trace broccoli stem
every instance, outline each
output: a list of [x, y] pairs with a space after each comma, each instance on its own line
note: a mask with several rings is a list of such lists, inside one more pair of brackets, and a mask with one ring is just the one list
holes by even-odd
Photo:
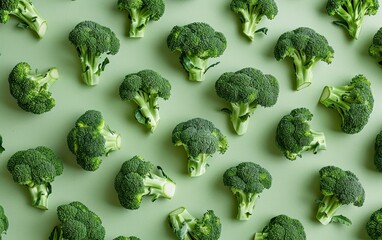
[[195, 227], [196, 221], [195, 217], [194, 217], [183, 207], [181, 207], [169, 213], [168, 219], [171, 227], [178, 239], [187, 240], [192, 240], [192, 239], [189, 235], [189, 231]]
[[48, 71], [43, 74], [37, 74], [31, 75], [30, 74], [29, 79], [37, 83], [39, 87], [39, 89], [43, 89], [48, 90], [53, 83], [58, 80], [59, 76], [59, 73], [57, 68], [50, 68], [52, 69], [48, 69]]
[[210, 155], [208, 154], [202, 153], [195, 157], [191, 156], [189, 156], [188, 161], [188, 173], [190, 177], [197, 177], [202, 175], [205, 173], [208, 166], [207, 161]]
[[293, 63], [295, 71], [296, 79], [296, 90], [300, 90], [307, 87], [312, 83], [313, 75], [312, 69], [314, 64], [312, 63], [307, 65], [307, 61], [305, 55], [301, 53], [296, 53], [294, 57], [293, 58]]
[[330, 223], [336, 212], [342, 205], [339, 201], [334, 195], [329, 195], [331, 196], [324, 196], [322, 200], [319, 204], [318, 210], [316, 216], [317, 220], [319, 220], [322, 224], [326, 225]]
[[336, 23], [341, 26], [344, 26], [348, 31], [350, 36], [355, 39], [358, 39], [360, 33], [363, 20], [364, 17], [367, 11], [370, 6], [367, 4], [356, 1], [353, 3], [349, 1], [345, 1], [346, 7], [346, 9], [342, 7], [341, 7], [337, 10], [337, 14], [344, 20], [346, 24], [335, 22], [333, 23]]
[[139, 111], [145, 118], [145, 119], [144, 123], [151, 132], [154, 132], [157, 126], [160, 119], [159, 110], [159, 108], [157, 102], [158, 98], [157, 94], [148, 94], [142, 91], [141, 91], [135, 96], [134, 101], [139, 107]]
[[62, 228], [59, 226], [55, 226], [50, 235], [48, 240], [64, 240], [64, 239], [62, 235], [63, 235]]
[[232, 111], [230, 115], [230, 119], [233, 125], [233, 127], [235, 131], [238, 135], [242, 135], [246, 133], [248, 129], [249, 120], [251, 116], [254, 112], [257, 106], [257, 104], [242, 103], [231, 103]]
[[143, 180], [145, 188], [145, 195], [153, 195], [153, 197], [152, 201], [154, 201], [160, 197], [163, 197], [169, 199], [173, 198], [174, 194], [175, 194], [176, 184], [172, 181], [169, 179], [165, 177], [161, 177], [155, 174], [151, 174]]
[[49, 183], [44, 184], [32, 186], [28, 186], [28, 189], [30, 194], [32, 198], [32, 205], [40, 209], [47, 210], [48, 208], [48, 196], [49, 196], [51, 192], [51, 188]]
[[47, 24], [46, 20], [42, 18], [38, 11], [30, 0], [20, 0], [17, 7], [15, 11], [10, 12], [10, 14], [15, 16], [28, 26], [31, 30], [35, 31], [40, 38], [43, 38], [46, 32], [47, 28]]
[[100, 134], [104, 137], [105, 141], [105, 152], [106, 156], [110, 153], [112, 152], [120, 149], [121, 141], [121, 135], [107, 128], [103, 128], [100, 130]]
[[247, 193], [242, 190], [231, 189], [231, 190], [236, 197], [238, 204], [238, 208], [237, 219], [240, 220], [249, 220], [253, 213], [255, 206], [255, 202], [259, 194], [255, 193]]
[[318, 132], [314, 130], [310, 129], [310, 132], [313, 137], [313, 139], [310, 144], [306, 150], [313, 150], [314, 155], [315, 154], [319, 151], [321, 150], [325, 150], [326, 148], [326, 140], [323, 132]]
[[247, 10], [242, 9], [244, 10], [239, 11], [242, 16], [242, 25], [243, 33], [253, 42], [254, 38], [257, 26], [261, 19], [261, 16], [258, 14], [260, 10], [259, 8], [260, 8], [259, 4], [255, 4], [253, 5], [249, 5]]
[[207, 59], [203, 59], [195, 56], [189, 56], [185, 54], [182, 54], [180, 58], [181, 63], [184, 68], [189, 74], [189, 80], [194, 81], [200, 82], [204, 80], [204, 74], [206, 70], [207, 66], [208, 58]]
[[353, 88], [352, 86], [341, 86], [337, 87], [329, 86], [325, 86], [322, 93], [320, 98], [320, 102], [326, 107], [332, 108], [336, 109], [339, 113], [342, 118], [344, 116], [344, 112], [349, 110], [350, 108], [350, 103], [349, 103], [344, 100], [349, 98], [350, 92]]
[[129, 15], [131, 22], [130, 24], [129, 37], [134, 38], [140, 38], [144, 37], [145, 30], [149, 19], [147, 15], [144, 10], [135, 9], [131, 9], [129, 12]]
[[99, 78], [101, 73], [104, 69], [106, 65], [109, 61], [108, 58], [104, 58], [106, 59], [101, 63], [100, 64], [100, 59], [101, 55], [99, 53], [95, 53], [89, 50], [85, 47], [78, 47], [77, 49], [79, 57], [81, 62], [82, 70], [81, 76], [86, 85], [93, 86], [98, 84], [99, 82]]
[[268, 233], [255, 233], [255, 235], [254, 240], [264, 240], [268, 239]]

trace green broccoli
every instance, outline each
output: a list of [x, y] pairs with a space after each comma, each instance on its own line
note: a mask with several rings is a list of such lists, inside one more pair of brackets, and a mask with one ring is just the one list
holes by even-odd
[[90, 171], [94, 171], [98, 169], [102, 161], [101, 157], [104, 155], [108, 156], [112, 152], [120, 149], [121, 139], [120, 134], [113, 131], [105, 124], [104, 118], [101, 112], [94, 110], [89, 110], [82, 114], [75, 123], [75, 127], [71, 129], [67, 137], [67, 144], [70, 150], [76, 157], [77, 163], [85, 170]]
[[119, 11], [128, 11], [128, 17], [130, 21], [129, 37], [135, 38], [139, 38], [143, 37], [146, 30], [147, 26], [150, 21], [157, 21], [163, 16], [165, 9], [165, 5], [163, 0], [118, 0], [117, 4]]
[[86, 85], [92, 86], [98, 84], [100, 75], [104, 71], [106, 66], [110, 62], [106, 55], [114, 55], [118, 53], [120, 46], [119, 40], [113, 31], [109, 28], [92, 21], [82, 21], [76, 25], [74, 29], [69, 34], [69, 40], [75, 47], [79, 56], [82, 68], [82, 79]]
[[279, 240], [283, 239], [290, 240], [306, 240], [306, 235], [304, 227], [298, 219], [294, 219], [286, 215], [281, 214], [270, 219], [269, 223], [264, 227], [262, 231], [255, 234], [254, 240]]
[[375, 151], [374, 160], [374, 164], [379, 172], [382, 172], [382, 131], [380, 131], [377, 135], [375, 141], [375, 145], [374, 147]]
[[1, 134], [0, 137], [0, 153], [1, 153], [6, 150], [4, 148], [3, 145], [3, 140]]
[[169, 213], [168, 217], [168, 221], [171, 228], [176, 236], [180, 240], [216, 240], [220, 238], [222, 225], [219, 217], [215, 215], [214, 210], [209, 210], [204, 214], [202, 219], [196, 218], [189, 213], [185, 207], [181, 207], [176, 209]]
[[369, 219], [366, 224], [366, 230], [369, 237], [373, 240], [381, 240], [382, 238], [382, 208], [380, 208], [372, 213]]
[[63, 171], [63, 163], [59, 158], [50, 148], [43, 146], [39, 146], [39, 147], [18, 151], [11, 156], [7, 164], [7, 169], [12, 175], [14, 181], [19, 184], [26, 186], [30, 194], [33, 206], [40, 209], [47, 210], [48, 208], [48, 198], [52, 191], [52, 187], [51, 184], [57, 176], [61, 175]]
[[208, 166], [207, 160], [216, 152], [224, 154], [228, 148], [227, 138], [221, 132], [213, 123], [205, 119], [199, 118], [193, 118], [193, 119], [180, 123], [173, 129], [172, 136], [172, 143], [176, 146], [183, 146], [187, 155], [188, 161], [188, 172], [189, 176], [194, 177], [200, 176], [204, 174]]
[[37, 9], [34, 5], [31, 0], [0, 0], [0, 23], [4, 24], [8, 22], [11, 14], [20, 20], [21, 25], [32, 30], [37, 34], [39, 38], [43, 38], [46, 32], [47, 28], [47, 24], [46, 20], [42, 18], [41, 14], [39, 13]]
[[114, 186], [119, 198], [120, 203], [124, 208], [134, 210], [140, 208], [140, 205], [144, 196], [153, 196], [152, 201], [154, 201], [161, 197], [168, 199], [172, 199], [175, 193], [176, 187], [176, 183], [171, 180], [164, 172], [161, 167], [157, 167], [161, 174], [159, 176], [154, 170], [153, 163], [144, 160], [141, 156], [134, 156], [133, 158], [123, 163], [122, 166], [115, 179]]
[[2, 239], [2, 236], [4, 233], [5, 235], [7, 231], [9, 226], [9, 222], [7, 216], [6, 217], [4, 209], [0, 204], [0, 240]]
[[8, 78], [10, 93], [17, 101], [18, 106], [24, 110], [36, 114], [41, 114], [50, 111], [55, 105], [55, 100], [52, 96], [51, 92], [49, 91], [51, 86], [58, 80], [59, 76], [58, 69], [54, 67], [49, 69], [43, 73], [32, 72], [32, 68], [28, 63], [24, 62], [20, 62], [13, 68]]
[[232, 0], [230, 7], [232, 11], [239, 15], [242, 26], [243, 33], [252, 41], [254, 41], [255, 33], [260, 32], [267, 33], [268, 28], [262, 28], [257, 30], [257, 26], [263, 17], [266, 17], [271, 20], [278, 14], [278, 8], [276, 2], [273, 0]]
[[203, 81], [205, 72], [211, 67], [216, 65], [207, 66], [209, 58], [215, 58], [223, 54], [227, 45], [226, 39], [223, 33], [215, 31], [211, 26], [203, 22], [195, 22], [184, 26], [175, 26], [171, 31], [167, 38], [167, 46], [172, 52], [179, 51], [181, 54], [179, 60], [183, 67], [189, 75], [189, 80], [198, 82]]
[[342, 131], [348, 134], [354, 134], [360, 132], [368, 122], [368, 120], [373, 110], [374, 100], [372, 92], [370, 87], [371, 83], [364, 75], [354, 76], [348, 85], [340, 86], [326, 86], [323, 91], [319, 101], [326, 107], [335, 109], [339, 114], [342, 120], [341, 126]]
[[372, 43], [368, 49], [369, 55], [377, 59], [378, 60], [380, 65], [382, 65], [382, 26], [375, 34], [373, 38]]
[[115, 240], [142, 240], [140, 238], [133, 236], [127, 237], [123, 236], [119, 236], [119, 237], [112, 239]]
[[270, 173], [264, 168], [257, 164], [252, 162], [243, 162], [234, 167], [231, 167], [224, 172], [223, 178], [223, 182], [225, 186], [229, 187], [234, 196], [236, 197], [238, 205], [236, 218], [239, 220], [249, 220], [253, 214], [255, 208], [255, 204], [256, 200], [263, 191], [265, 189], [269, 189], [272, 184], [272, 177]]
[[171, 86], [169, 81], [161, 76], [160, 74], [152, 70], [143, 70], [136, 73], [126, 75], [124, 80], [119, 88], [119, 94], [122, 100], [133, 101], [138, 105], [138, 107], [135, 112], [135, 117], [138, 122], [145, 125], [153, 133], [158, 124], [160, 118], [158, 101], [160, 97], [166, 100], [170, 97]]
[[368, 16], [376, 15], [379, 7], [379, 3], [378, 0], [358, 0], [354, 1], [350, 0], [328, 0], [326, 7], [326, 10], [329, 16], [337, 16], [340, 20], [332, 22], [339, 26], [343, 27], [347, 30], [349, 35], [354, 39], [358, 39], [360, 32], [363, 20], [365, 16], [370, 15]]
[[326, 150], [326, 141], [325, 136], [323, 132], [318, 132], [312, 129], [309, 122], [312, 120], [313, 114], [306, 108], [296, 108], [290, 112], [290, 114], [283, 116], [278, 125], [276, 131], [276, 141], [282, 152], [288, 160], [296, 160], [297, 157], [302, 157], [302, 153], [306, 151], [313, 151], [314, 154], [321, 150]]
[[103, 227], [101, 218], [97, 214], [93, 212], [86, 206], [82, 203], [78, 201], [75, 201], [68, 204], [64, 204], [57, 207], [57, 214], [59, 221], [60, 219], [61, 224], [55, 226], [49, 237], [49, 240], [85, 240], [89, 239], [94, 240], [104, 240], [105, 236], [105, 228]]
[[319, 34], [310, 28], [305, 27], [301, 27], [294, 30], [283, 33], [279, 38], [275, 46], [274, 55], [278, 61], [287, 57], [292, 58], [296, 77], [296, 90], [300, 90], [308, 86], [312, 83], [313, 75], [313, 69], [316, 63], [320, 61], [323, 61], [329, 64], [332, 62], [334, 51], [324, 36]]
[[352, 172], [343, 170], [341, 168], [334, 166], [327, 166], [319, 169], [320, 183], [320, 191], [324, 197], [318, 202], [319, 206], [317, 212], [316, 217], [322, 224], [326, 225], [332, 222], [337, 222], [348, 225], [351, 225], [351, 220], [342, 215], [335, 215], [340, 206], [352, 204], [360, 208], [363, 204], [365, 199], [365, 191], [356, 175]]
[[247, 131], [250, 117], [252, 116], [258, 105], [265, 107], [272, 107], [277, 101], [279, 90], [278, 80], [274, 76], [267, 74], [263, 74], [261, 71], [254, 68], [244, 68], [236, 72], [227, 72], [221, 75], [215, 84], [215, 89], [218, 96], [226, 100], [230, 104], [230, 108], [221, 109], [230, 115], [230, 119], [234, 129], [238, 135], [244, 135]]

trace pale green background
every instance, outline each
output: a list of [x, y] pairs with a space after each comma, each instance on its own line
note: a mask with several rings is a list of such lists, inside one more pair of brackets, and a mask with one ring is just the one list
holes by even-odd
[[[360, 38], [357, 42], [350, 40], [342, 29], [330, 23], [335, 19], [325, 13], [325, 1], [301, 0], [278, 0], [279, 13], [273, 21], [265, 19], [259, 25], [269, 27], [268, 36], [257, 36], [252, 44], [242, 35], [237, 17], [229, 8], [229, 0], [166, 0], [166, 13], [159, 21], [150, 23], [144, 39], [127, 39], [127, 16], [116, 9], [116, 1], [94, 0], [33, 0], [36, 5], [50, 26], [44, 39], [39, 40], [29, 31], [16, 28], [17, 21], [13, 18], [5, 25], [0, 25], [0, 132], [3, 136], [6, 150], [0, 157], [0, 204], [4, 206], [10, 222], [10, 228], [4, 240], [38, 240], [47, 239], [54, 225], [58, 223], [55, 207], [76, 200], [81, 201], [100, 216], [106, 229], [106, 239], [111, 239], [119, 235], [135, 235], [147, 240], [175, 239], [166, 221], [167, 214], [176, 207], [184, 206], [195, 216], [200, 217], [207, 209], [213, 209], [223, 222], [221, 240], [249, 240], [275, 215], [286, 214], [299, 219], [305, 227], [308, 239], [342, 239], [346, 240], [367, 239], [364, 226], [371, 212], [382, 207], [382, 197], [381, 193], [382, 173], [377, 172], [372, 164], [374, 140], [377, 133], [382, 129], [381, 93], [382, 89], [381, 69], [373, 58], [368, 56], [367, 49], [375, 32], [382, 26], [382, 10], [375, 16], [365, 18]], [[219, 111], [226, 104], [215, 95], [214, 83], [223, 72], [234, 71], [251, 66], [278, 77], [280, 84], [280, 93], [278, 102], [273, 108], [266, 109], [259, 107], [252, 118], [247, 135], [242, 136], [235, 135], [226, 115]], [[186, 80], [186, 75], [178, 61], [178, 54], [171, 53], [166, 46], [166, 38], [174, 25], [184, 25], [196, 21], [204, 21], [225, 34], [228, 44], [224, 55], [210, 62], [221, 61], [219, 65], [209, 70], [204, 83], [193, 83]], [[113, 185], [114, 178], [122, 163], [137, 154], [161, 166], [177, 183], [177, 193], [171, 201], [161, 199], [152, 204], [148, 198], [144, 200], [140, 209], [135, 211], [127, 210], [120, 206]], [[63, 175], [56, 178], [49, 201], [49, 210], [43, 211], [30, 207], [30, 200], [25, 188], [14, 183], [5, 166], [9, 158], [16, 151], [34, 147], [44, 145], [52, 148], [63, 159], [65, 166]], [[326, 36], [335, 51], [334, 60], [330, 66], [321, 61], [314, 69], [314, 81], [310, 87], [298, 92], [293, 90], [293, 68], [290, 61], [277, 62], [273, 56], [273, 48], [280, 34], [301, 26], [307, 26]], [[66, 135], [78, 117], [88, 109], [95, 109], [101, 111], [110, 127], [122, 135], [122, 149], [106, 158], [97, 172], [86, 172], [77, 165], [66, 144]], [[315, 200], [319, 198], [318, 171], [321, 167], [332, 164], [357, 173], [366, 191], [366, 201], [362, 208], [346, 206], [339, 211], [354, 221], [351, 227], [333, 224], [324, 226], [315, 220], [316, 205]], [[121, 47], [118, 54], [110, 57], [111, 63], [107, 66], [97, 87], [87, 87], [79, 80], [80, 66], [76, 52], [67, 39], [69, 31], [81, 20], [92, 20], [111, 28], [121, 40]], [[368, 124], [363, 131], [355, 135], [347, 135], [340, 131], [338, 114], [317, 103], [324, 85], [345, 85], [355, 74], [365, 74], [371, 81], [375, 99], [374, 111]], [[228, 138], [229, 148], [225, 155], [217, 154], [210, 159], [210, 167], [203, 177], [191, 178], [186, 175], [186, 156], [183, 149], [172, 146], [171, 133], [176, 124], [195, 117], [201, 117], [211, 120]], [[161, 121], [155, 133], [150, 135], [132, 116], [135, 105], [119, 100], [118, 88], [125, 75], [143, 69], [155, 69], [172, 83], [172, 95], [168, 101], [160, 101]], [[42, 71], [56, 65], [62, 75], [51, 89], [57, 103], [53, 110], [39, 116], [20, 110], [9, 93], [7, 78], [10, 71], [19, 61], [25, 61]], [[325, 132], [328, 149], [316, 155], [305, 153], [302, 158], [292, 162], [282, 156], [274, 142], [275, 129], [281, 117], [297, 107], [307, 107], [314, 113], [312, 124], [314, 129]], [[249, 221], [243, 222], [235, 220], [236, 202], [229, 190], [222, 185], [222, 175], [227, 168], [243, 161], [255, 161], [270, 171], [274, 179], [272, 189], [263, 192], [257, 202], [255, 213]]]

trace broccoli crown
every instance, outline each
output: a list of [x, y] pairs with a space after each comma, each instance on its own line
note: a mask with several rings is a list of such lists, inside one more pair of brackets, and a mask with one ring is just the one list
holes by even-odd
[[382, 130], [381, 132], [377, 134], [375, 141], [375, 147], [374, 164], [376, 167], [378, 171], [382, 172]]
[[294, 240], [306, 240], [306, 234], [303, 226], [299, 220], [290, 217], [286, 215], [281, 214], [272, 218], [268, 224], [264, 228], [261, 233], [256, 233], [254, 240], [262, 239], [267, 240], [277, 240], [281, 239]]
[[382, 26], [375, 34], [373, 38], [372, 43], [369, 48], [369, 52], [368, 50], [370, 56], [381, 59], [382, 57]]
[[75, 127], [71, 129], [67, 137], [67, 143], [70, 151], [76, 155], [77, 163], [84, 169], [90, 171], [94, 171], [98, 169], [102, 161], [101, 156], [107, 155], [112, 152], [120, 149], [120, 135], [117, 133], [109, 129], [105, 124], [104, 118], [101, 112], [94, 110], [89, 110], [82, 114], [75, 123]]
[[290, 112], [290, 114], [283, 116], [278, 125], [276, 131], [276, 141], [281, 150], [284, 154], [289, 160], [295, 160], [297, 156], [301, 158], [301, 153], [304, 151], [313, 150], [314, 153], [316, 153], [320, 150], [325, 149], [326, 145], [324, 135], [325, 134], [314, 131], [311, 127], [309, 122], [312, 120], [313, 114], [306, 108], [296, 108]]
[[78, 201], [75, 201], [68, 204], [64, 204], [57, 207], [57, 216], [61, 223], [58, 227], [53, 230], [53, 232], [57, 231], [61, 232], [61, 237], [56, 239], [70, 239], [87, 240], [85, 239], [103, 240], [105, 237], [105, 230], [102, 224], [102, 220], [97, 214], [93, 212], [86, 206], [82, 203]]
[[1, 235], [6, 233], [8, 229], [9, 225], [8, 219], [6, 215], [5, 214], [4, 208], [0, 205], [0, 239], [2, 238]]
[[119, 9], [123, 11], [128, 11], [132, 16], [134, 11], [139, 12], [140, 15], [143, 15], [143, 17], [148, 18], [146, 21], [152, 20], [155, 21], [159, 20], [163, 15], [165, 10], [165, 5], [163, 1], [164, 0], [118, 0], [117, 4]]
[[142, 240], [140, 238], [133, 236], [127, 237], [123, 236], [119, 236], [113, 239], [114, 240]]
[[173, 197], [175, 190], [175, 183], [161, 170], [162, 176], [157, 175], [154, 171], [152, 162], [144, 161], [142, 157], [138, 156], [135, 156], [131, 159], [124, 162], [114, 181], [114, 186], [121, 204], [125, 208], [133, 210], [138, 209], [140, 206], [143, 196], [148, 195], [152, 195], [153, 197], [152, 201], [154, 201], [160, 197], [164, 197], [170, 199]]
[[3, 140], [1, 134], [0, 137], [0, 153], [1, 153], [5, 150], [3, 146]]
[[57, 68], [52, 68], [48, 70], [43, 74], [37, 73], [32, 73], [31, 67], [28, 63], [24, 62], [20, 62], [13, 68], [8, 78], [10, 93], [17, 101], [18, 106], [24, 110], [32, 113], [39, 114], [50, 111], [55, 105], [55, 100], [52, 96], [51, 92], [49, 91], [52, 84], [58, 79], [59, 75]]
[[236, 13], [241, 13], [246, 12], [246, 16], [250, 15], [254, 15], [260, 21], [261, 17], [265, 16], [269, 19], [273, 19], [277, 14], [278, 12], [278, 8], [275, 1], [273, 0], [232, 0], [230, 4], [230, 9]]
[[6, 23], [9, 19], [9, 14], [10, 14], [16, 10], [21, 0], [2, 0], [0, 3], [0, 23]]
[[348, 85], [340, 86], [326, 86], [324, 89], [319, 101], [327, 107], [337, 110], [342, 119], [341, 129], [346, 133], [351, 134], [360, 132], [367, 123], [370, 116], [373, 110], [374, 100], [370, 85], [370, 81], [363, 75], [356, 75]]
[[368, 234], [369, 237], [373, 240], [381, 240], [382, 232], [382, 208], [373, 212], [370, 217], [366, 224], [366, 230]]

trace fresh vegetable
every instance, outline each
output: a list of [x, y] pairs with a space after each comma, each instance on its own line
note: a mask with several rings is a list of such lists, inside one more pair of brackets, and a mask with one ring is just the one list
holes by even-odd
[[119, 236], [119, 237], [112, 239], [115, 240], [142, 240], [140, 238], [133, 236], [127, 237], [123, 236]]
[[369, 47], [368, 51], [370, 56], [375, 57], [381, 66], [382, 64], [382, 26], [375, 34], [373, 38], [372, 43]]
[[374, 211], [371, 215], [366, 224], [366, 230], [369, 237], [373, 240], [381, 240], [382, 238], [382, 208], [379, 209]]
[[0, 204], [0, 240], [2, 239], [2, 235], [7, 233], [8, 228], [9, 226], [9, 222], [4, 210], [4, 209]]

